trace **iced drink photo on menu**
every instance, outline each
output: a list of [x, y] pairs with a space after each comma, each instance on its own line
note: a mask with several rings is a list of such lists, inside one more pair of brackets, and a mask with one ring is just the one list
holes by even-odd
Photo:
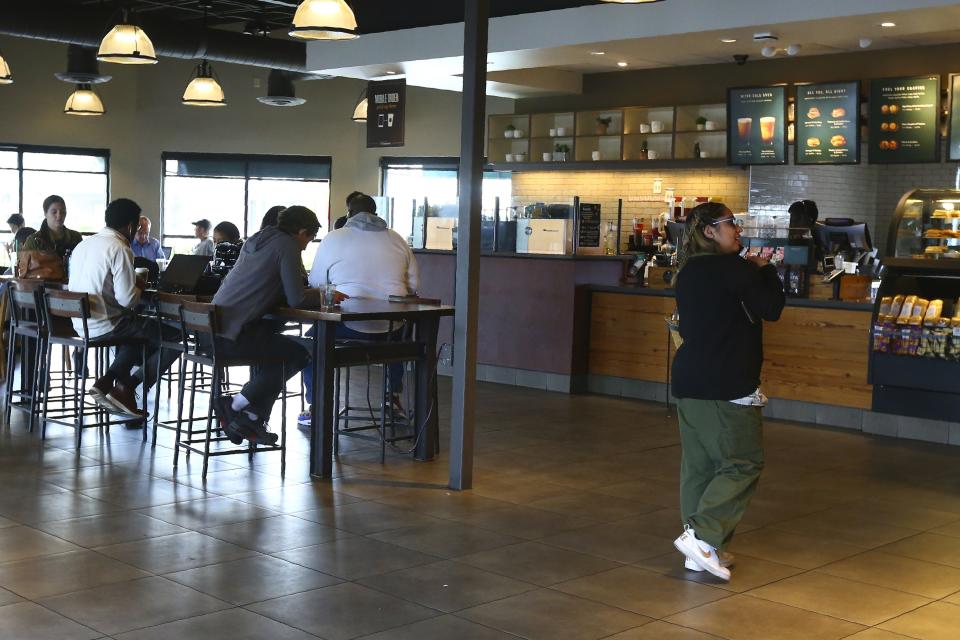
[[765, 144], [773, 144], [776, 125], [776, 117], [768, 116], [760, 118], [760, 123], [761, 141]]
[[752, 123], [753, 119], [750, 117], [742, 117], [737, 120], [739, 138], [741, 143], [745, 145], [749, 145], [752, 131]]

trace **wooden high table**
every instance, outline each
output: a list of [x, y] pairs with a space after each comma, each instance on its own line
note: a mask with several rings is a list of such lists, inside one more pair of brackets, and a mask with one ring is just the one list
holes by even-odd
[[[313, 326], [314, 407], [311, 424], [310, 475], [329, 480], [333, 472], [334, 375], [337, 368], [377, 362], [379, 357], [416, 361], [416, 394], [414, 404], [416, 446], [414, 456], [418, 461], [429, 461], [435, 457], [439, 426], [434, 389], [437, 361], [437, 339], [440, 317], [453, 316], [455, 309], [451, 306], [355, 298], [346, 300], [340, 306], [330, 309], [303, 309], [281, 308], [270, 314], [277, 319]], [[409, 322], [413, 327], [414, 341], [373, 345], [356, 345], [334, 346], [337, 323], [369, 320], [390, 321], [394, 323]]]

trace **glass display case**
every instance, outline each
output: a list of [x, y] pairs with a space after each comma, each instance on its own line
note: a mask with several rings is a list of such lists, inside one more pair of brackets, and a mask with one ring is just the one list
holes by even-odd
[[960, 259], [960, 190], [917, 189], [907, 193], [902, 197], [894, 215], [888, 238], [887, 256], [897, 259]]

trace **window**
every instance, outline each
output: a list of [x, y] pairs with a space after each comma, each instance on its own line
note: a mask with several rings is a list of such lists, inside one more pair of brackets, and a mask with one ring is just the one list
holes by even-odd
[[8, 265], [12, 262], [6, 247], [13, 237], [5, 223], [10, 214], [21, 211], [28, 227], [38, 229], [43, 220], [42, 204], [45, 198], [54, 193], [63, 197], [67, 205], [67, 227], [88, 234], [102, 229], [104, 212], [109, 196], [109, 150], [81, 149], [0, 144], [0, 223], [0, 265]]
[[[395, 157], [381, 159], [382, 181], [381, 192], [385, 198], [393, 200], [391, 227], [404, 237], [411, 237], [414, 218], [424, 215], [420, 209], [426, 199], [429, 207], [448, 205], [457, 208], [459, 195], [458, 188], [459, 160], [455, 158], [414, 158]], [[483, 180], [483, 216], [493, 218], [498, 201], [501, 212], [510, 204], [512, 189], [511, 174], [507, 172], [485, 172]]]
[[[163, 246], [173, 246], [175, 253], [189, 253], [197, 243], [194, 234], [194, 221], [205, 218], [215, 225], [225, 220], [236, 224], [245, 238], [258, 231], [263, 215], [274, 205], [300, 205], [308, 207], [316, 213], [322, 225], [317, 241], [321, 239], [328, 227], [331, 165], [330, 157], [310, 157], [163, 153], [163, 201], [160, 238]], [[315, 243], [304, 252], [304, 262], [311, 260], [317, 248]]]

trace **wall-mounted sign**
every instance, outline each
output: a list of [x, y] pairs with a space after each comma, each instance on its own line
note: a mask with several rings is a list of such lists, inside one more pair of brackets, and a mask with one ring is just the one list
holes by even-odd
[[368, 102], [367, 123], [367, 148], [396, 147], [405, 146], [405, 103], [406, 83], [405, 79], [368, 82], [367, 95]]
[[953, 161], [960, 161], [960, 74], [952, 74], [950, 77], [950, 110], [949, 133], [948, 160]]
[[859, 82], [845, 82], [824, 84], [802, 85], [796, 86], [796, 113], [795, 164], [854, 164], [860, 162], [860, 142], [859, 111], [860, 101]]
[[940, 102], [939, 76], [921, 76], [872, 80], [870, 84], [869, 163], [909, 163], [938, 162], [940, 158], [939, 106]]
[[601, 245], [601, 205], [581, 202], [579, 206], [577, 241], [578, 249], [599, 249]]
[[785, 164], [787, 160], [786, 115], [786, 87], [776, 87], [738, 88], [728, 90], [727, 111], [727, 146], [728, 163], [735, 165], [773, 164]]

